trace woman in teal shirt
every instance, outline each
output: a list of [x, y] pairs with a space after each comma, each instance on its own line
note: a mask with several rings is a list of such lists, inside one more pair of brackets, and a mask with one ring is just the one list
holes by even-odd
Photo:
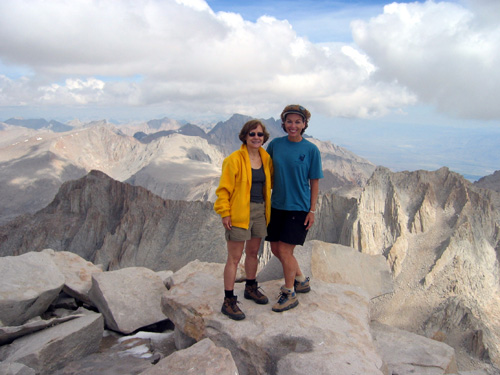
[[271, 220], [268, 227], [268, 235], [265, 239], [270, 242], [272, 252], [281, 261], [285, 280], [285, 285], [281, 287], [281, 292], [278, 302], [273, 306], [272, 311], [281, 312], [298, 306], [297, 292], [301, 293], [310, 292], [309, 278], [304, 277], [293, 253], [296, 245], [303, 245], [309, 228], [314, 224], [317, 198], [319, 190], [319, 179], [323, 177], [320, 153], [318, 147], [303, 137], [311, 115], [307, 109], [299, 105], [288, 105], [281, 114], [282, 126], [287, 136], [277, 138], [270, 142], [267, 151], [273, 160], [274, 180], [271, 202]]

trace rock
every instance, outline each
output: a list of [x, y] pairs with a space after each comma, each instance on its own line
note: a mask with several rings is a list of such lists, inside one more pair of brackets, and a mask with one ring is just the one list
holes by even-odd
[[63, 275], [47, 253], [30, 252], [19, 256], [14, 256], [0, 257], [0, 325], [9, 326], [21, 325], [31, 318], [38, 316], [43, 313], [56, 298], [63, 287], [65, 279]]
[[92, 263], [73, 253], [65, 251], [56, 252], [51, 249], [46, 249], [41, 252], [51, 255], [54, 262], [65, 277], [65, 283], [63, 289], [64, 292], [73, 297], [83, 302], [91, 305], [92, 304], [88, 295], [92, 284], [91, 276], [93, 273], [102, 272], [102, 268], [96, 266]]
[[153, 367], [140, 374], [143, 375], [164, 375], [162, 374], [177, 375], [193, 374], [202, 375], [238, 375], [238, 370], [229, 350], [221, 347], [217, 347], [210, 339], [206, 338], [196, 343], [187, 349], [178, 351], [163, 359]]
[[378, 167], [362, 191], [355, 208], [351, 210], [344, 221], [339, 243], [369, 254], [382, 254], [386, 256], [394, 276], [394, 292], [372, 301], [374, 318], [385, 323], [413, 332], [422, 334], [423, 326], [437, 313], [450, 297], [460, 296], [471, 311], [467, 318], [471, 325], [465, 333], [461, 325], [451, 325], [445, 331], [448, 337], [447, 343], [455, 348], [464, 362], [476, 359], [469, 350], [458, 350], [463, 344], [462, 336], [471, 332], [482, 331], [481, 343], [474, 344], [474, 349], [488, 356], [493, 366], [500, 367], [500, 341], [499, 326], [500, 290], [498, 281], [500, 277], [500, 265], [498, 260], [500, 209], [500, 194], [492, 190], [480, 189], [458, 174], [444, 168], [432, 172], [426, 171], [402, 172], [394, 173], [383, 167]]
[[139, 332], [131, 336], [124, 336], [113, 331], [105, 330], [99, 351], [91, 354], [84, 358], [66, 363], [63, 367], [50, 375], [137, 375], [152, 367], [158, 360], [174, 352], [175, 348], [173, 344], [172, 332], [165, 333]]
[[195, 339], [187, 335], [180, 329], [176, 327], [175, 329], [174, 327], [174, 339], [175, 347], [179, 350], [187, 348], [196, 343]]
[[214, 263], [202, 262], [198, 260], [193, 260], [179, 270], [174, 273], [170, 276], [169, 280], [170, 288], [178, 284], [182, 284], [194, 274], [198, 272], [208, 273], [213, 275], [214, 277], [223, 279], [223, 275], [225, 264], [219, 263]]
[[114, 180], [101, 172], [94, 170], [81, 179], [64, 183], [50, 205], [34, 214], [21, 217], [0, 228], [0, 256], [13, 255], [15, 249], [16, 253], [22, 253], [50, 248], [56, 251], [70, 251], [95, 264], [103, 264], [103, 270], [113, 270], [129, 267], [146, 267], [156, 271], [165, 270], [178, 270], [194, 259], [210, 262], [225, 262], [227, 256], [223, 228], [211, 202], [193, 201], [193, 202], [165, 200], [143, 188]]
[[92, 286], [90, 290], [90, 299], [103, 315], [108, 328], [120, 332], [128, 334], [142, 327], [168, 319], [161, 310], [161, 295], [167, 289], [160, 277], [152, 270], [141, 267], [132, 267], [119, 270], [92, 274]]
[[167, 289], [170, 289], [170, 279], [174, 272], [170, 270], [165, 270], [161, 271], [158, 271], [157, 274], [159, 275]]
[[102, 338], [104, 322], [101, 314], [93, 313], [89, 313], [81, 317], [72, 320], [15, 340], [12, 344], [0, 347], [0, 360], [6, 363], [11, 363], [18, 362], [23, 364], [36, 370], [37, 374], [47, 374], [61, 367], [67, 362], [90, 354], [98, 350], [100, 342]]
[[36, 375], [36, 371], [33, 369], [20, 363], [1, 363], [0, 361], [0, 374], [5, 375]]
[[51, 327], [82, 316], [83, 315], [75, 314], [74, 315], [70, 315], [60, 318], [55, 318], [44, 320], [40, 319], [28, 322], [20, 326], [8, 327], [10, 326], [5, 327], [5, 326], [0, 327], [0, 345], [2, 345], [10, 343], [16, 339], [23, 336]]
[[[298, 307], [283, 313], [271, 312], [271, 305], [274, 301], [267, 305], [258, 305], [251, 301], [241, 299], [243, 294], [243, 285], [236, 285], [235, 289], [247, 318], [242, 321], [235, 321], [228, 318], [220, 312], [223, 299], [223, 281], [220, 274], [223, 264], [216, 273], [214, 265], [208, 273], [201, 264], [197, 271], [191, 266], [192, 272], [180, 282], [176, 281], [174, 286], [162, 295], [162, 308], [165, 313], [184, 334], [198, 341], [209, 338], [218, 346], [230, 349], [240, 374], [331, 374], [333, 370], [339, 375], [366, 374], [382, 375], [383, 363], [373, 344], [369, 327], [369, 295], [359, 287], [328, 283], [318, 280], [313, 280], [311, 292], [299, 296], [300, 303]], [[278, 293], [282, 280], [263, 282], [261, 287], [268, 293]]]
[[371, 330], [375, 344], [385, 363], [387, 364], [390, 374], [407, 375], [415, 374], [424, 375], [435, 375], [456, 373], [458, 370], [456, 362], [454, 349], [446, 344], [421, 336], [373, 321], [371, 324]]
[[478, 181], [474, 182], [474, 185], [481, 188], [489, 189], [493, 190], [497, 192], [500, 192], [500, 170], [496, 170], [493, 174], [480, 178]]
[[[309, 275], [315, 280], [320, 280], [331, 283], [355, 285], [361, 287], [367, 291], [372, 298], [394, 291], [392, 275], [386, 260], [382, 255], [374, 255], [364, 254], [352, 248], [336, 244], [325, 243], [317, 240], [312, 240], [305, 243], [303, 247], [296, 247], [294, 253], [304, 274]], [[265, 281], [283, 278], [282, 263], [274, 256], [258, 275], [258, 281]]]
[[[54, 310], [61, 309], [74, 311], [78, 309], [80, 304], [82, 303], [79, 304], [75, 298], [70, 296], [63, 292], [61, 292], [56, 300], [51, 304], [50, 309], [50, 310]], [[91, 306], [91, 303], [87, 304]]]

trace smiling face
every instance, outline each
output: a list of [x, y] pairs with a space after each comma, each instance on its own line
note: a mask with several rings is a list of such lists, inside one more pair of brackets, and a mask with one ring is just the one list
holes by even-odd
[[[261, 125], [257, 125], [257, 127], [253, 129], [247, 134], [246, 139], [246, 143], [248, 148], [250, 148], [257, 149], [263, 145], [264, 140], [264, 136], [263, 129]], [[258, 135], [261, 134], [261, 136]]]
[[304, 121], [303, 117], [298, 114], [292, 114], [287, 114], [284, 124], [284, 128], [288, 135], [289, 140], [294, 141], [298, 141], [302, 140], [302, 133], [306, 125]]

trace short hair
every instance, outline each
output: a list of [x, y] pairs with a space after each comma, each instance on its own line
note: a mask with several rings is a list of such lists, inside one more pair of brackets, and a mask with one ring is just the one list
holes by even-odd
[[263, 143], [264, 145], [266, 143], [270, 136], [265, 126], [262, 122], [262, 121], [256, 119], [252, 119], [252, 120], [247, 121], [243, 126], [239, 134], [239, 138], [245, 145], [246, 143], [246, 139], [249, 132], [257, 128], [260, 125], [262, 128], [264, 134], [264, 138]]
[[302, 128], [301, 134], [303, 134], [304, 133], [308, 126], [308, 122], [311, 116], [311, 113], [304, 107], [300, 105], [296, 104], [292, 104], [285, 107], [281, 114], [282, 126], [283, 129], [286, 133], [286, 128], [284, 123], [285, 123], [287, 115], [292, 114], [296, 114], [300, 115], [303, 119], [305, 126], [303, 130]]

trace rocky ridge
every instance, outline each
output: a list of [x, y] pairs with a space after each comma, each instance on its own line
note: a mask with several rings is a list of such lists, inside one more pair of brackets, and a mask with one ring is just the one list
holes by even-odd
[[194, 202], [165, 200], [141, 187], [119, 182], [98, 171], [91, 171], [88, 175], [78, 180], [66, 182], [49, 206], [33, 215], [25, 215], [0, 228], [0, 252], [2, 256], [17, 255], [31, 251], [38, 251], [48, 248], [70, 251], [96, 264], [101, 264], [105, 270], [136, 266], [148, 267], [154, 270], [165, 269], [177, 270], [193, 259], [212, 262], [225, 262], [226, 255], [223, 229], [220, 224], [220, 218], [215, 214], [211, 203], [198, 201]]
[[500, 192], [500, 171], [496, 170], [493, 174], [486, 176], [483, 177], [474, 183], [475, 186], [482, 188], [490, 189], [496, 191], [496, 192]]
[[[227, 121], [219, 123], [206, 134], [201, 128], [164, 119], [143, 124], [115, 126], [105, 121], [98, 121], [73, 127], [68, 131], [56, 133], [46, 128], [36, 130], [4, 124], [0, 128], [0, 205], [4, 208], [0, 213], [0, 223], [6, 223], [20, 214], [37, 212], [50, 202], [63, 182], [82, 177], [92, 170], [100, 170], [115, 179], [144, 187], [165, 199], [214, 201], [223, 158], [241, 146], [238, 136], [241, 126], [251, 117], [235, 115]], [[343, 149], [326, 142], [315, 141], [322, 146], [323, 157], [328, 161], [325, 167], [325, 177], [320, 187], [325, 191], [334, 188], [346, 187], [357, 188], [367, 180], [375, 167], [370, 163]], [[264, 120], [273, 138], [284, 135], [277, 120]], [[140, 128], [150, 141], [144, 143], [132, 136]]]
[[[422, 171], [393, 173], [384, 168], [378, 168], [364, 188], [356, 205], [352, 208], [343, 224], [338, 242], [368, 254], [381, 254], [386, 257], [395, 278], [395, 292], [374, 302], [374, 316], [388, 324], [432, 337], [441, 335], [443, 340], [461, 352], [470, 352], [472, 343], [479, 338], [483, 342], [474, 344], [477, 349], [473, 356], [480, 359], [490, 360], [498, 366], [500, 362], [500, 316], [498, 312], [500, 270], [498, 260], [500, 248], [500, 206], [499, 194], [491, 190], [479, 189], [459, 175], [443, 168], [435, 172]], [[412, 313], [401, 315], [401, 306]], [[317, 233], [319, 240], [323, 234]]]
[[[328, 193], [320, 197], [316, 222], [309, 234], [308, 239], [342, 244], [367, 254], [383, 256], [390, 266], [395, 285], [394, 291], [371, 299], [372, 316], [383, 323], [431, 338], [438, 338], [456, 349], [458, 364], [464, 368], [473, 368], [485, 363], [498, 364], [499, 323], [498, 306], [499, 194], [491, 190], [479, 189], [459, 175], [444, 168], [434, 172], [419, 171], [394, 173], [379, 167], [368, 182], [358, 198]], [[176, 270], [196, 259], [224, 263], [226, 252], [220, 220], [209, 203], [166, 201], [142, 188], [118, 182], [96, 171], [80, 180], [67, 183], [50, 206], [36, 214], [27, 216], [0, 228], [0, 255], [12, 255], [52, 248], [58, 251], [69, 250], [95, 263], [102, 263], [105, 271], [134, 266]], [[268, 248], [264, 246], [260, 264], [271, 263]], [[353, 258], [353, 262], [361, 270], [361, 263]], [[336, 282], [334, 277], [327, 282]]]

